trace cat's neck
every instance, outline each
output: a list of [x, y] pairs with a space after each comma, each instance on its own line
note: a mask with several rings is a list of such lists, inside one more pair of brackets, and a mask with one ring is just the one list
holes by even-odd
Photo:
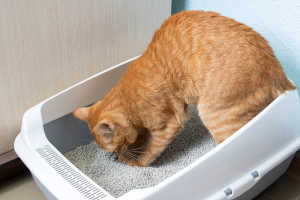
[[[165, 70], [165, 68], [159, 65], [155, 65], [155, 61], [148, 55], [144, 55], [138, 59], [131, 64], [124, 74], [122, 78], [115, 88], [115, 92], [117, 92], [119, 96], [118, 97], [122, 106], [123, 110], [126, 111], [126, 114], [129, 120], [134, 123], [133, 125], [137, 127], [141, 126], [145, 126], [145, 122], [150, 115], [148, 114], [150, 113], [159, 107], [161, 109], [168, 106], [166, 98], [170, 98], [170, 81], [166, 79], [162, 70]], [[158, 106], [158, 101], [161, 101]]]

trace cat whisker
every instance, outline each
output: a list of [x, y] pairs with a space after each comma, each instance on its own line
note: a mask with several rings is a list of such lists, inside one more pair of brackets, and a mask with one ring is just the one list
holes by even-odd
[[131, 154], [132, 153], [144, 154], [148, 152], [141, 151], [138, 151], [130, 150]]
[[129, 150], [139, 150], [144, 148], [142, 147], [138, 147], [134, 148], [130, 148]]
[[138, 159], [130, 155], [126, 155], [132, 160], [136, 160]]
[[133, 158], [137, 158], [137, 155], [133, 153], [129, 152], [127, 153], [133, 157]]
[[125, 152], [127, 156], [131, 158], [132, 159], [137, 160], [138, 159], [136, 155], [132, 153], [127, 151], [128, 152]]

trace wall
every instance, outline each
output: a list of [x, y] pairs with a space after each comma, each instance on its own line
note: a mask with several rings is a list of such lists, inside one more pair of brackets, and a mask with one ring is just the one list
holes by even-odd
[[13, 148], [13, 141], [20, 129], [22, 116], [25, 110], [44, 99], [77, 82], [105, 68], [142, 53], [153, 35], [155, 29], [159, 28], [162, 21], [170, 15], [171, 1], [151, 0], [133, 0], [129, 1], [117, 0], [110, 1], [106, 0], [27, 0], [23, 1], [13, 0], [0, 0], [0, 154]]
[[263, 35], [269, 42], [284, 68], [288, 76], [294, 81], [298, 88], [300, 88], [300, 1], [294, 0], [250, 0], [252, 1], [230, 0], [223, 1], [217, 0], [186, 0], [183, 5], [182, 0], [179, 4], [175, 1], [173, 2], [177, 5], [173, 5], [173, 11], [176, 11], [184, 9], [189, 10], [194, 10], [198, 9], [214, 11], [226, 16], [233, 18], [250, 26]]

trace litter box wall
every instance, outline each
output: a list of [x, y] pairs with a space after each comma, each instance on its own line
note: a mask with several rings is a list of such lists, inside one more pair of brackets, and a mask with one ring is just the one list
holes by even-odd
[[253, 0], [249, 1], [231, 0], [224, 1], [212, 0], [188, 0], [184, 1], [177, 0], [173, 0], [172, 9], [173, 13], [183, 10], [195, 10], [199, 9], [204, 10], [214, 11], [226, 16], [233, 18], [250, 26], [263, 35], [267, 39], [274, 50], [276, 55], [279, 59], [287, 74], [294, 82], [297, 86], [297, 88], [300, 88], [300, 13], [300, 1], [296, 0]]

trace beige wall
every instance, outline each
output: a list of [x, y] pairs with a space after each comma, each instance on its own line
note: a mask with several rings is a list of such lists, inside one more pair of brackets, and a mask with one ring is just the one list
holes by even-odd
[[171, 0], [132, 0], [128, 1], [120, 0], [0, 0], [0, 154], [13, 149], [13, 141], [20, 128], [22, 116], [25, 110], [42, 100], [75, 83], [109, 66], [142, 53], [150, 40], [153, 33], [170, 14], [171, 6]]

